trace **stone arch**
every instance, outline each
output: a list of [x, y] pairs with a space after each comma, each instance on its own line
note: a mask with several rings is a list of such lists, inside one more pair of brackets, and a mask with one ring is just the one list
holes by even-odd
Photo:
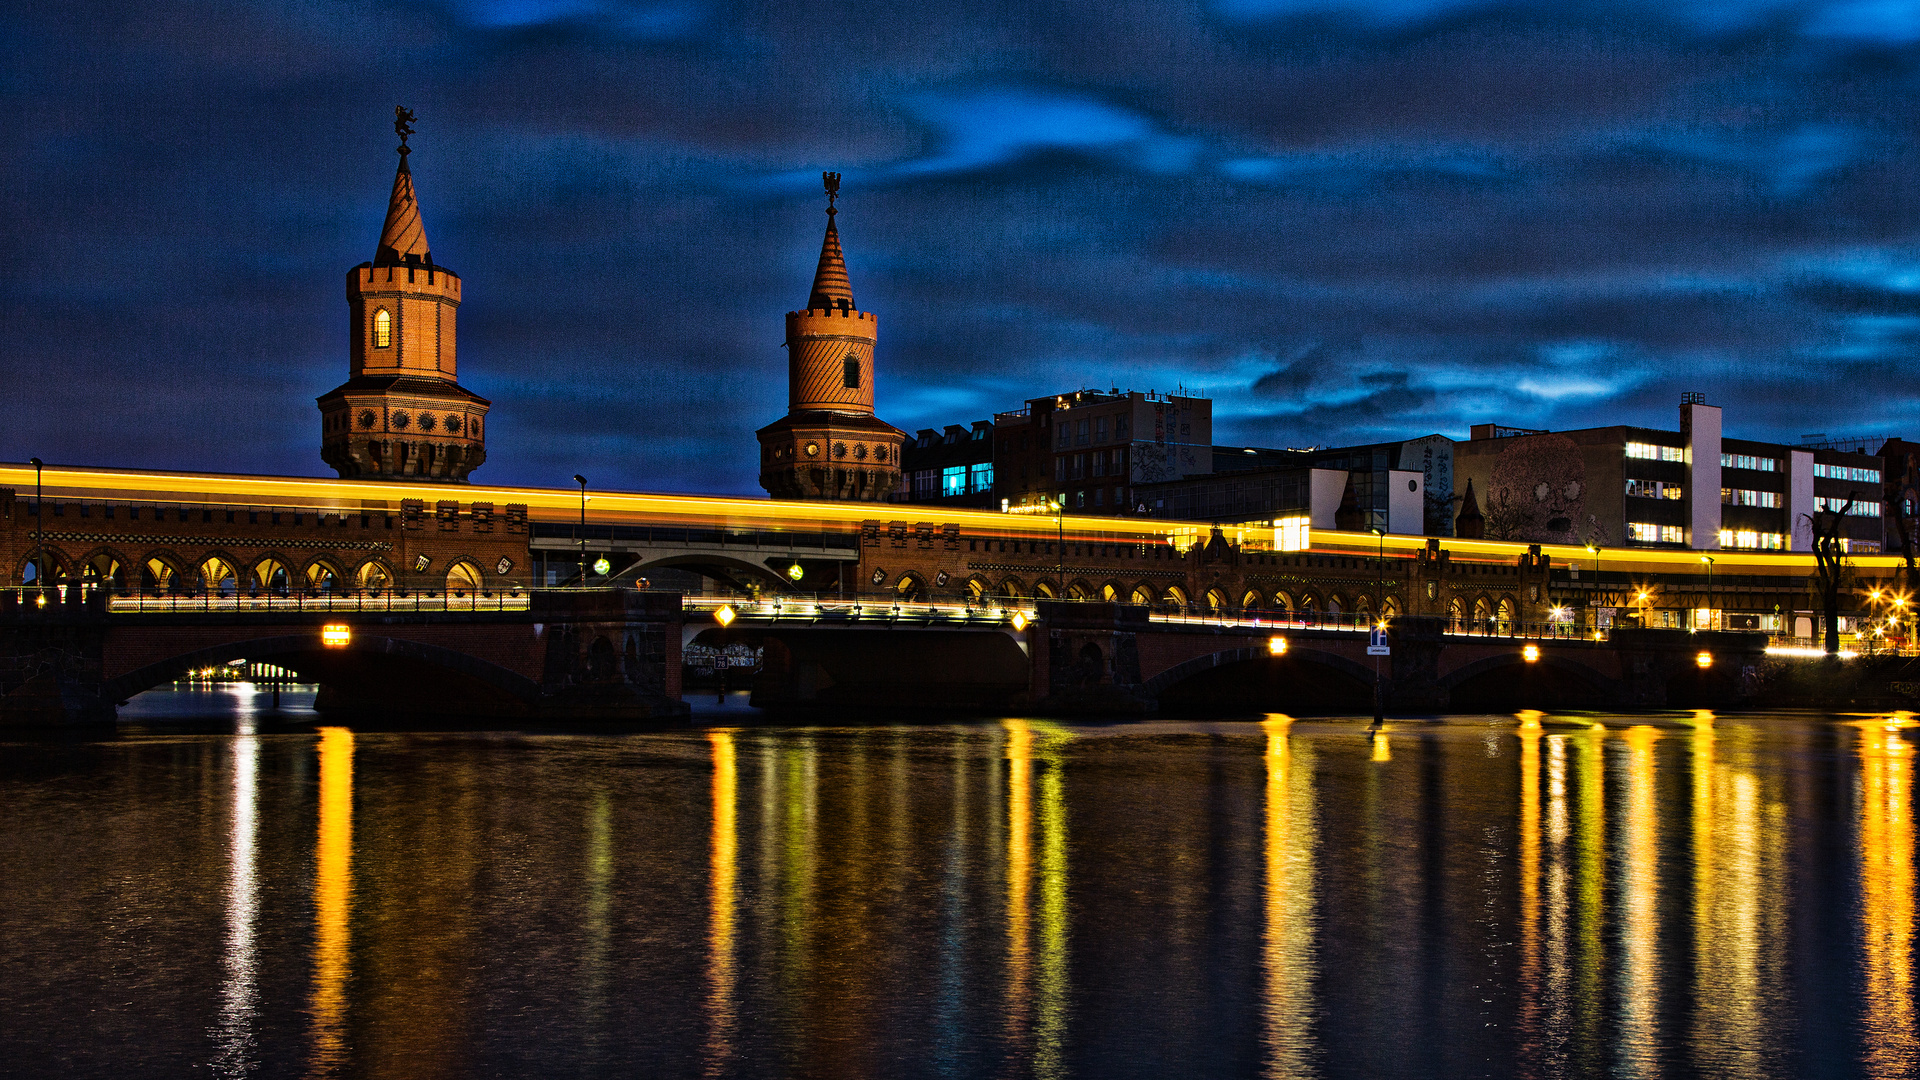
[[105, 545], [94, 549], [81, 559], [79, 565], [82, 583], [89, 588], [99, 588], [104, 587], [114, 594], [123, 594], [127, 592], [128, 571], [132, 563], [120, 550]]
[[992, 591], [986, 578], [978, 574], [972, 574], [964, 581], [964, 588], [970, 603], [977, 605], [984, 603]]
[[241, 567], [245, 564], [225, 551], [215, 549], [205, 553], [193, 565], [195, 593], [210, 596], [237, 596], [242, 588]]
[[1023, 599], [1027, 595], [1025, 586], [1021, 579], [1015, 576], [1008, 576], [1001, 581], [998, 590], [1000, 596], [1010, 599]]
[[301, 577], [310, 596], [330, 596], [345, 592], [346, 578], [335, 561], [327, 556], [319, 556], [310, 560], [302, 570]]
[[1098, 644], [1092, 641], [1083, 643], [1077, 654], [1078, 681], [1084, 685], [1093, 684], [1102, 681], [1106, 673], [1106, 659]]
[[295, 589], [294, 564], [277, 552], [269, 551], [258, 556], [247, 570], [246, 587], [250, 595], [267, 594], [284, 597]]
[[1143, 582], [1133, 587], [1128, 602], [1135, 605], [1148, 606], [1154, 605], [1155, 600], [1155, 591], [1150, 584]]
[[1335, 592], [1328, 596], [1325, 611], [1330, 618], [1337, 618], [1350, 608], [1350, 604], [1342, 593]]
[[476, 597], [485, 590], [485, 574], [471, 558], [459, 557], [449, 564], [445, 580], [445, 592], [448, 597]]
[[354, 592], [372, 595], [379, 595], [394, 586], [394, 577], [391, 568], [379, 557], [369, 557], [356, 565], [352, 573], [351, 586]]
[[[24, 585], [58, 585], [71, 580], [72, 567], [68, 559], [57, 548], [41, 548], [30, 552], [20, 558], [14, 572], [14, 579]], [[44, 565], [45, 573], [40, 572]]]
[[183, 590], [187, 583], [187, 561], [171, 549], [150, 550], [139, 565], [141, 592], [170, 593]]
[[1184, 588], [1177, 584], [1171, 584], [1166, 587], [1163, 597], [1165, 602], [1184, 608], [1190, 600]]
[[1231, 611], [1231, 602], [1225, 590], [1217, 586], [1209, 589], [1205, 595], [1205, 603], [1208, 610], [1213, 613], [1224, 614]]
[[1259, 591], [1255, 589], [1249, 589], [1243, 595], [1240, 606], [1243, 611], [1253, 611], [1261, 609], [1266, 606], [1264, 599]]
[[1384, 620], [1389, 620], [1399, 617], [1399, 605], [1396, 599], [1390, 595], [1382, 599], [1379, 612], [1380, 617]]
[[1463, 600], [1456, 596], [1449, 599], [1447, 603], [1447, 616], [1450, 629], [1461, 629], [1464, 625], [1466, 617], [1466, 608]]
[[797, 585], [783, 573], [777, 573], [766, 566], [718, 554], [689, 554], [643, 559], [614, 573], [622, 581], [631, 582], [658, 568], [681, 569], [691, 571], [727, 584], [741, 593], [751, 592], [755, 586], [763, 591], [793, 591]]
[[1278, 614], [1285, 615], [1291, 613], [1294, 608], [1291, 596], [1286, 592], [1281, 590], [1276, 590], [1272, 597], [1273, 608]]
[[[1348, 697], [1356, 698], [1373, 685], [1374, 677], [1372, 669], [1347, 658], [1295, 643], [1284, 657], [1274, 657], [1265, 646], [1228, 649], [1200, 656], [1173, 666], [1148, 680], [1142, 688], [1150, 698], [1162, 699], [1190, 680], [1205, 678], [1218, 669], [1239, 664], [1256, 665], [1251, 670], [1273, 671], [1273, 665], [1284, 664], [1290, 668], [1317, 667], [1341, 676], [1335, 689], [1346, 691]], [[1300, 682], [1300, 689], [1311, 692], [1315, 684], [1331, 680], [1311, 679]]]
[[[1436, 680], [1438, 689], [1450, 698], [1458, 691], [1464, 697], [1478, 689], [1496, 698], [1508, 697], [1517, 687], [1524, 693], [1522, 682], [1532, 670], [1550, 673], [1561, 683], [1571, 680], [1586, 692], [1566, 704], [1581, 704], [1590, 707], [1618, 700], [1619, 682], [1554, 648], [1541, 648], [1539, 659], [1529, 664], [1517, 644], [1511, 653], [1484, 658], [1465, 665]], [[1523, 700], [1500, 703], [1534, 707], [1556, 703], [1543, 700], [1530, 703]], [[1469, 700], [1453, 703], [1463, 705], [1477, 704]]]
[[1517, 608], [1512, 596], [1503, 596], [1499, 601], [1496, 610], [1496, 616], [1500, 629], [1504, 632], [1510, 632], [1515, 628]]
[[321, 653], [407, 660], [431, 668], [448, 671], [479, 682], [498, 693], [530, 706], [538, 701], [540, 692], [537, 681], [465, 653], [426, 643], [356, 631], [343, 650], [320, 649], [315, 633], [277, 636], [230, 642], [195, 650], [147, 665], [105, 682], [102, 697], [109, 701], [123, 701], [138, 693], [177, 680], [193, 670], [225, 664], [234, 659], [273, 663], [297, 671], [311, 666], [311, 660]]
[[1125, 586], [1115, 581], [1110, 580], [1102, 584], [1100, 591], [1100, 599], [1105, 602], [1123, 602]]
[[1041, 599], [1057, 599], [1058, 591], [1055, 585], [1050, 579], [1043, 578], [1036, 581], [1034, 588], [1034, 597]]
[[892, 587], [896, 599], [900, 602], [907, 603], [924, 602], [928, 597], [928, 589], [924, 580], [915, 572], [909, 571], [897, 577]]
[[1090, 583], [1084, 579], [1077, 578], [1067, 584], [1067, 599], [1082, 601], [1089, 600], [1094, 596], [1094, 591]]
[[1354, 597], [1353, 614], [1358, 615], [1370, 615], [1373, 611], [1373, 603], [1370, 595], [1363, 592]]
[[1474, 598], [1472, 620], [1475, 629], [1485, 630], [1491, 625], [1493, 618], [1493, 609], [1491, 600], [1487, 595], [1482, 594]]

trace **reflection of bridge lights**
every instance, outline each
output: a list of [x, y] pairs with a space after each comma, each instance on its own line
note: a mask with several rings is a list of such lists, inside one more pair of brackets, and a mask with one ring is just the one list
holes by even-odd
[[1284, 655], [1288, 649], [1288, 642], [1284, 637], [1276, 635], [1269, 638], [1268, 649], [1270, 654], [1276, 656]]
[[1696, 655], [1695, 661], [1697, 666], [1702, 669], [1706, 669], [1711, 667], [1713, 663], [1713, 657], [1711, 653], [1703, 650]]
[[1022, 632], [1027, 624], [1028, 620], [1024, 613], [1016, 611], [1012, 616], [1011, 621], [1011, 625], [1016, 632]]
[[1538, 645], [1532, 644], [1528, 644], [1523, 647], [1522, 654], [1526, 663], [1536, 663], [1540, 655], [1540, 650]]
[[47, 600], [45, 594], [43, 593], [36, 595], [36, 606], [43, 608], [46, 606]]
[[323, 646], [329, 648], [346, 648], [350, 642], [351, 634], [349, 626], [345, 624], [327, 624], [322, 627], [321, 637]]
[[724, 604], [714, 611], [714, 619], [724, 628], [730, 625], [733, 620], [737, 617], [737, 613], [731, 605]]

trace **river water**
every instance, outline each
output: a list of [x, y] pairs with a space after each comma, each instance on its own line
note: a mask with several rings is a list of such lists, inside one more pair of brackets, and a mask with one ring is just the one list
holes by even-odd
[[1363, 721], [1058, 722], [760, 725], [738, 704], [667, 733], [403, 732], [305, 726], [309, 697], [288, 693], [276, 721], [265, 697], [231, 692], [143, 697], [117, 737], [0, 744], [0, 1074], [28, 1076], [1296, 1077], [1561, 1076], [1916, 1076], [1914, 720], [1907, 716], [1459, 716], [1367, 734]]

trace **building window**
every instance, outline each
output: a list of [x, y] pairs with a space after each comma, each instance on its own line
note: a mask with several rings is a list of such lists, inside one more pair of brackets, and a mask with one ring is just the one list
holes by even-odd
[[1058, 447], [1064, 448], [1071, 445], [1071, 422], [1067, 421], [1058, 426]]
[[1089, 420], [1083, 419], [1078, 422], [1076, 438], [1076, 445], [1087, 445], [1089, 438], [1089, 434], [1090, 424]]
[[1680, 500], [1684, 498], [1684, 486], [1680, 484], [1646, 480], [1630, 479], [1625, 482], [1625, 494], [1632, 497], [1655, 498], [1670, 500]]
[[1107, 439], [1107, 418], [1103, 416], [1095, 419], [1094, 424], [1094, 443], [1104, 443]]
[[1629, 522], [1627, 526], [1628, 539], [1632, 541], [1651, 543], [1684, 543], [1684, 530], [1679, 526], [1657, 525], [1650, 523]]
[[1070, 471], [1070, 478], [1075, 479], [1081, 478], [1085, 475], [1086, 463], [1085, 465], [1086, 454], [1082, 453], [1073, 455]]
[[976, 493], [991, 492], [993, 485], [994, 469], [992, 463], [982, 463], [969, 466], [968, 488], [970, 492]]
[[1064, 482], [1066, 478], [1067, 459], [1066, 455], [1061, 455], [1055, 458], [1055, 482]]
[[856, 356], [850, 356], [845, 359], [843, 377], [845, 388], [858, 389], [861, 385], [860, 363]]
[[1816, 512], [1830, 512], [1839, 513], [1844, 509], [1851, 516], [1877, 518], [1881, 516], [1881, 507], [1879, 503], [1871, 500], [1854, 500], [1848, 509], [1849, 499], [1834, 497], [1816, 497], [1814, 501]]
[[1126, 441], [1129, 433], [1129, 419], [1127, 415], [1122, 414], [1115, 417], [1114, 434], [1116, 441]]
[[1625, 448], [1625, 455], [1630, 458], [1666, 461], [1683, 461], [1685, 456], [1682, 448], [1678, 447], [1632, 442], [1627, 442]]
[[1759, 532], [1752, 530], [1732, 530], [1724, 529], [1719, 531], [1719, 542], [1723, 548], [1782, 550], [1786, 547], [1784, 534]]
[[373, 318], [373, 341], [374, 347], [383, 349], [391, 347], [392, 332], [392, 319], [388, 310], [382, 308], [377, 310]]
[[930, 469], [919, 469], [912, 474], [912, 482], [913, 498], [918, 499], [932, 499], [938, 495], [938, 471]]
[[1817, 464], [1813, 466], [1814, 477], [1864, 483], [1877, 484], [1881, 483], [1881, 472], [1876, 469], [1852, 468], [1846, 466]]
[[1723, 453], [1721, 457], [1721, 467], [1726, 468], [1733, 468], [1772, 472], [1778, 470], [1778, 460], [1773, 458]]
[[1723, 505], [1760, 507], [1778, 509], [1781, 505], [1781, 493], [1739, 489], [1721, 488], [1721, 501]]
[[942, 497], [962, 495], [966, 493], [967, 475], [967, 467], [963, 465], [946, 467], [941, 470], [941, 489], [940, 493]]
[[1103, 450], [1092, 453], [1092, 460], [1091, 475], [1096, 477], [1105, 476], [1105, 464], [1106, 454]]

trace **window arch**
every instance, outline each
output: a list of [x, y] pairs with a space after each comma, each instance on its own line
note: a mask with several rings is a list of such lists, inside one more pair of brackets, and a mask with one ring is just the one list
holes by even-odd
[[336, 593], [341, 587], [339, 576], [332, 565], [324, 561], [317, 560], [308, 566], [306, 571], [310, 594], [317, 596], [330, 596]]
[[1223, 614], [1227, 612], [1230, 606], [1228, 597], [1224, 590], [1217, 588], [1212, 588], [1204, 595], [1207, 608], [1214, 613]]
[[479, 568], [472, 563], [463, 559], [455, 562], [448, 568], [445, 584], [446, 591], [449, 596], [475, 596], [481, 592], [483, 577]]
[[391, 575], [385, 566], [375, 560], [369, 560], [358, 568], [355, 575], [356, 587], [363, 592], [378, 595], [391, 584]]
[[217, 555], [211, 555], [204, 559], [198, 566], [201, 589], [208, 594], [217, 593], [222, 596], [235, 596], [238, 591], [238, 577], [231, 563]]
[[267, 556], [260, 559], [253, 568], [249, 588], [250, 594], [265, 591], [275, 596], [287, 596], [291, 589], [291, 576], [285, 564], [273, 556]]
[[1151, 606], [1155, 599], [1153, 591], [1148, 585], [1143, 583], [1135, 587], [1131, 594], [1130, 602], [1135, 605]]
[[175, 591], [178, 581], [174, 564], [159, 555], [152, 555], [146, 561], [142, 569], [141, 578], [142, 590], [146, 592], [166, 593]]
[[374, 347], [383, 349], [391, 347], [392, 341], [392, 318], [389, 311], [383, 307], [376, 311], [372, 319], [373, 341]]
[[1010, 577], [1003, 580], [1000, 587], [1000, 594], [1004, 597], [1012, 599], [1024, 598], [1025, 594], [1023, 583], [1016, 577]]
[[1249, 590], [1244, 595], [1241, 602], [1242, 611], [1256, 611], [1263, 607], [1263, 599], [1260, 593], [1254, 590]]
[[859, 389], [861, 385], [861, 369], [858, 357], [850, 354], [844, 361], [843, 382], [846, 389]]

